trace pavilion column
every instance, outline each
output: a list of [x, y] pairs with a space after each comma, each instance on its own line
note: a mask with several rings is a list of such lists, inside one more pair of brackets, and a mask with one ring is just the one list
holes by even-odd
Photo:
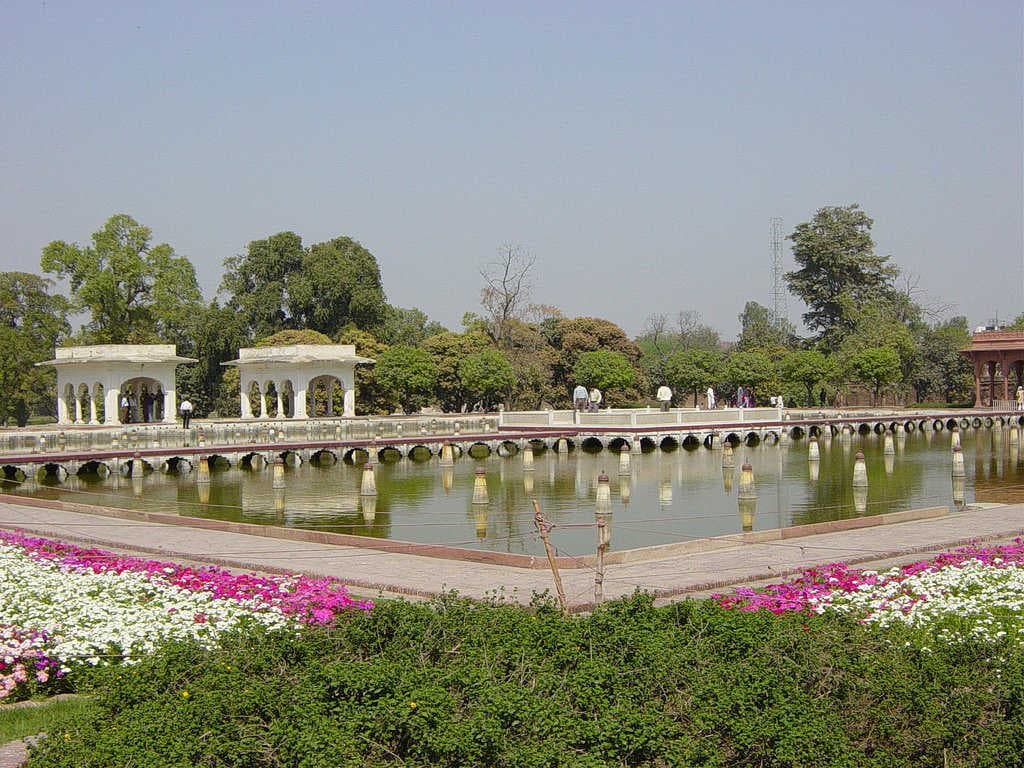
[[308, 404], [308, 395], [309, 381], [307, 373], [298, 373], [293, 380], [294, 414], [294, 418], [299, 419], [308, 419], [308, 414], [307, 408]]
[[982, 364], [975, 359], [974, 367], [975, 389], [975, 407], [981, 407], [983, 406], [981, 394], [981, 382]]
[[344, 408], [343, 415], [346, 417], [355, 417], [355, 392], [354, 388], [350, 387], [344, 390]]
[[263, 388], [258, 389], [259, 395], [259, 418], [263, 419], [267, 417], [267, 413], [266, 394]]
[[132, 421], [136, 423], [142, 421], [143, 412], [142, 399], [142, 380], [136, 382], [135, 389], [134, 404], [132, 410]]
[[250, 397], [252, 381], [241, 375], [241, 370], [240, 373], [240, 413], [242, 419], [252, 419], [253, 416]]
[[284, 416], [282, 386], [281, 382], [275, 382], [275, 387], [277, 402], [277, 418], [281, 420]]
[[175, 387], [165, 387], [163, 395], [163, 423], [172, 424], [176, 423], [177, 408]]
[[334, 416], [333, 400], [335, 387], [333, 378], [326, 382], [326, 390], [327, 398], [326, 403], [325, 416], [330, 417]]
[[57, 398], [58, 420], [58, 424], [66, 424], [70, 423], [68, 403], [66, 397], [66, 387], [62, 387], [58, 386]]
[[1001, 355], [1000, 365], [1003, 381], [1003, 400], [1005, 401], [1009, 400], [1009, 370], [1006, 361], [1006, 357], [1005, 353]]
[[117, 388], [111, 388], [105, 391], [104, 423], [112, 425], [120, 425], [120, 390]]
[[93, 425], [98, 424], [97, 414], [96, 395], [95, 387], [89, 390], [89, 413], [90, 411], [89, 423]]
[[75, 396], [75, 423], [81, 424], [83, 420], [82, 415], [82, 410], [81, 403], [80, 394], [77, 387], [74, 394]]

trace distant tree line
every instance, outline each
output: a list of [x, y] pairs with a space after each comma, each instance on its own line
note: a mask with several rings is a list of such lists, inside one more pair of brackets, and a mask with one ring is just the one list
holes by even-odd
[[[970, 342], [965, 317], [941, 318], [942, 311], [919, 304], [915, 286], [887, 257], [875, 253], [870, 218], [856, 205], [823, 208], [789, 235], [797, 268], [785, 276], [788, 289], [806, 305], [807, 338], [756, 301], [747, 301], [740, 315], [741, 331], [734, 343], [726, 342], [693, 311], [650, 316], [635, 340], [610, 320], [592, 317], [566, 317], [557, 308], [529, 303], [535, 259], [516, 245], [502, 245], [496, 260], [482, 270], [481, 311], [465, 313], [460, 331], [447, 329], [418, 309], [388, 304], [375, 256], [347, 235], [308, 245], [295, 232], [281, 232], [250, 242], [244, 252], [226, 258], [219, 293], [209, 302], [201, 295], [192, 263], [167, 244], [153, 244], [150, 230], [125, 214], [113, 215], [85, 246], [54, 240], [42, 250], [40, 270], [67, 285], [63, 296], [52, 278], [25, 272], [0, 272], [0, 420], [23, 425], [32, 414], [53, 415], [55, 373], [33, 365], [50, 357], [56, 345], [110, 343], [170, 343], [199, 363], [179, 368], [179, 390], [190, 398], [198, 414], [239, 415], [238, 374], [221, 366], [242, 347], [269, 343], [347, 343], [377, 363], [357, 368], [357, 410], [363, 413], [414, 412], [429, 405], [450, 412], [477, 409], [567, 407], [575, 384], [602, 389], [605, 406], [648, 404], [655, 387], [668, 383], [678, 401], [699, 400], [708, 387], [716, 388], [721, 402], [743, 385], [762, 399], [781, 394], [789, 404], [841, 403], [853, 385], [867, 390], [875, 398], [962, 403], [973, 397], [972, 369], [959, 351]], [[70, 318], [85, 318], [73, 332]], [[1024, 313], [1013, 324], [1024, 329]]]

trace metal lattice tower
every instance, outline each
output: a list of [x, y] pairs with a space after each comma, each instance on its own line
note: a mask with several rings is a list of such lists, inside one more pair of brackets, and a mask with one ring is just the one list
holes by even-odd
[[770, 221], [770, 245], [772, 260], [772, 321], [778, 327], [786, 318], [787, 313], [786, 300], [786, 291], [783, 276], [783, 245], [782, 218], [773, 217]]

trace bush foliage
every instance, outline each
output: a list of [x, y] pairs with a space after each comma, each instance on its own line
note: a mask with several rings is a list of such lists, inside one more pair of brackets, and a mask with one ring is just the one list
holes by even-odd
[[96, 707], [51, 730], [30, 761], [32, 767], [138, 766], [507, 766], [511, 768], [574, 766], [1019, 766], [1024, 749], [1024, 664], [1017, 649], [973, 643], [926, 651], [904, 630], [871, 628], [837, 616], [782, 615], [725, 610], [707, 602], [686, 602], [656, 609], [647, 595], [609, 603], [588, 617], [564, 618], [543, 600], [531, 609], [475, 603], [448, 595], [429, 604], [383, 602], [370, 612], [297, 636], [287, 633], [238, 633], [214, 653], [186, 644], [172, 645], [138, 665], [95, 672]]

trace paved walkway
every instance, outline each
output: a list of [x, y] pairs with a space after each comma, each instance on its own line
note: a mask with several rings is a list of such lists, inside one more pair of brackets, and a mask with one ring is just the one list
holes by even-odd
[[[428, 596], [452, 589], [477, 599], [501, 593], [507, 599], [528, 603], [534, 592], [554, 591], [550, 570], [453, 560], [204, 529], [131, 520], [0, 502], [0, 528], [18, 528], [51, 537], [169, 558], [265, 572], [292, 572], [333, 577], [352, 585], [354, 593], [375, 596], [378, 592]], [[668, 599], [784, 576], [808, 567], [836, 561], [866, 563], [945, 549], [973, 540], [1003, 540], [1024, 534], [1024, 505], [1001, 505], [967, 509], [944, 517], [756, 543], [739, 543], [734, 547], [705, 552], [678, 554], [644, 562], [607, 565], [604, 582], [605, 598], [627, 596], [639, 588]], [[575, 610], [587, 609], [593, 601], [595, 572], [588, 567], [561, 571], [568, 602]]]

